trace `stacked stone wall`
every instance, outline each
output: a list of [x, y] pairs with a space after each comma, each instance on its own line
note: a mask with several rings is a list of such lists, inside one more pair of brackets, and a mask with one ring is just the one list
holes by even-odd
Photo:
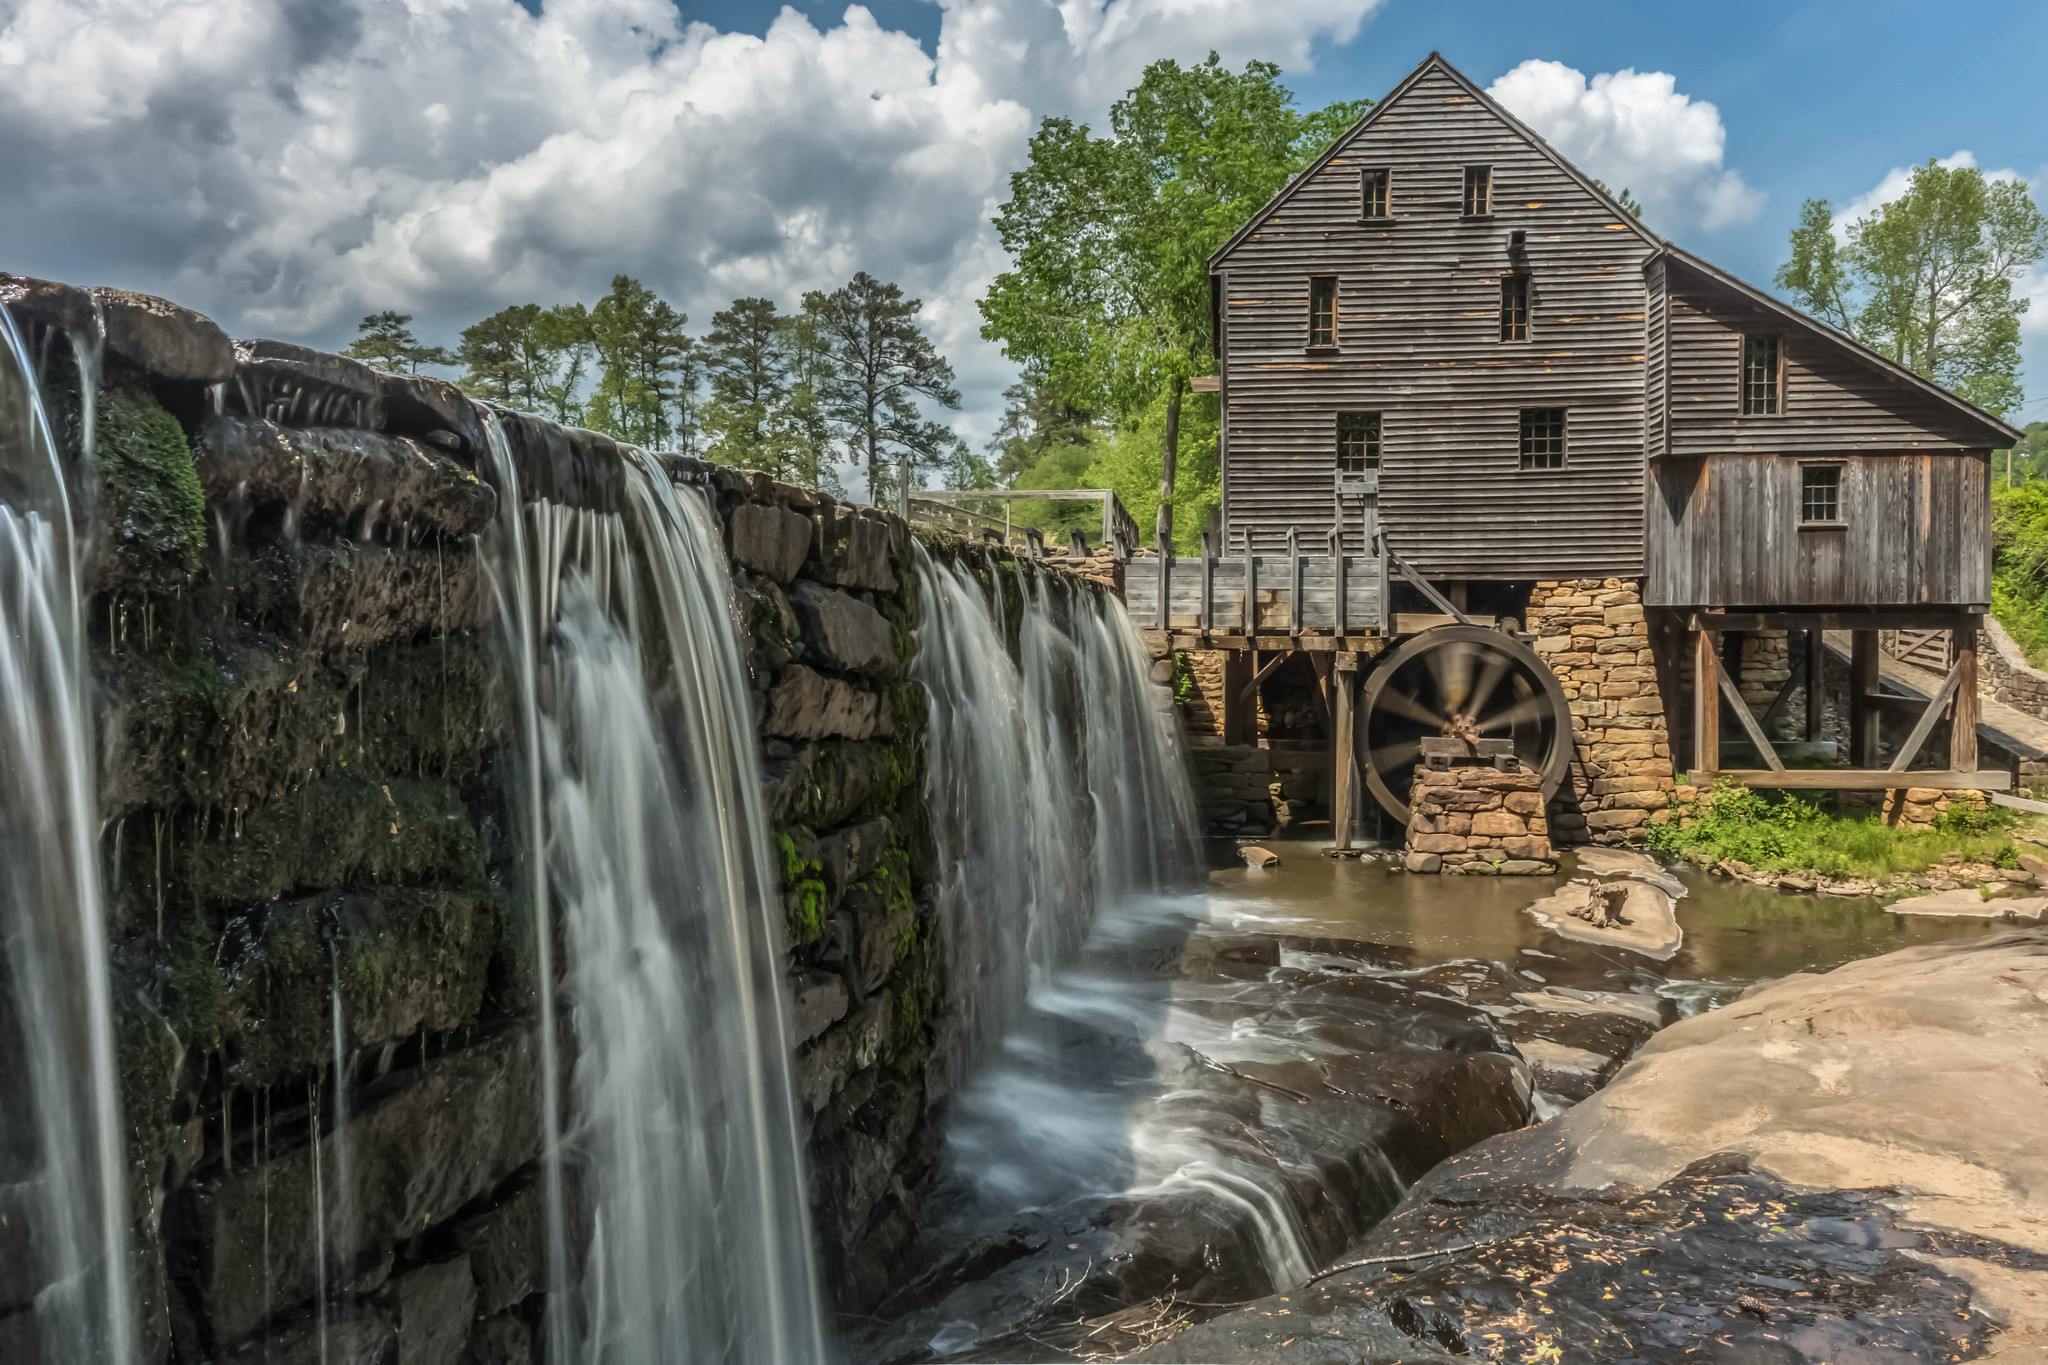
[[1556, 795], [1550, 813], [1550, 834], [1559, 842], [1620, 843], [1638, 836], [1653, 814], [1669, 807], [1674, 785], [1664, 685], [1637, 581], [1611, 578], [1538, 582], [1532, 589], [1527, 629], [1537, 636], [1535, 649], [1563, 686], [1573, 720], [1573, 759], [1567, 780]]
[[1190, 735], [1188, 754], [1204, 832], [1214, 836], [1262, 837], [1291, 829], [1306, 820], [1327, 818], [1328, 753], [1314, 749], [1273, 748], [1259, 745], [1225, 745], [1201, 735]]
[[1443, 770], [1418, 765], [1410, 792], [1411, 813], [1404, 866], [1409, 872], [1479, 875], [1534, 875], [1557, 870], [1539, 774], [1528, 770], [1497, 771], [1491, 766], [1460, 763]]
[[2048, 719], [2048, 674], [2028, 664], [2022, 651], [1998, 622], [1988, 616], [1978, 638], [1979, 693], [2033, 716]]

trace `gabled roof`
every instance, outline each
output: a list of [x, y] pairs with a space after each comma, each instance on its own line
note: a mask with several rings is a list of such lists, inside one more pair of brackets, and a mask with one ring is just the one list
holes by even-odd
[[1363, 131], [1396, 105], [1409, 91], [1433, 71], [1443, 75], [1550, 160], [1571, 179], [1607, 207], [1651, 248], [1662, 247], [1662, 240], [1645, 227], [1610, 195], [1434, 50], [1416, 68], [1302, 172], [1297, 175], [1208, 259], [1212, 272], [1228, 254], [1263, 226], [1273, 213], [1324, 168]]
[[1963, 420], [1979, 428], [1987, 448], [2016, 444], [2025, 434], [1905, 366], [1865, 346], [1850, 335], [1813, 318], [1763, 290], [1681, 248], [1666, 242], [1663, 247], [1664, 256], [1732, 291], [1807, 335], [1837, 347], [1852, 359], [1884, 377], [1943, 405]]

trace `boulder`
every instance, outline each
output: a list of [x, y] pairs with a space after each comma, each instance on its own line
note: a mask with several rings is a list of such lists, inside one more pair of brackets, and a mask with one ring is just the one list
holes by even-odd
[[863, 741], [875, 733], [881, 710], [881, 699], [840, 679], [826, 677], [799, 663], [785, 668], [770, 696], [764, 728], [767, 734], [786, 738], [811, 739], [834, 737]]
[[431, 376], [414, 374], [378, 374], [385, 429], [395, 434], [416, 437], [450, 451], [473, 465], [485, 451], [486, 439], [482, 420], [476, 405], [451, 382]]
[[882, 514], [845, 507], [827, 508], [827, 548], [819, 569], [821, 580], [845, 587], [893, 592], [898, 584], [891, 563], [896, 531]]
[[1257, 845], [1247, 845], [1239, 848], [1238, 853], [1247, 866], [1257, 869], [1265, 868], [1279, 863], [1279, 856], [1268, 849]]
[[1528, 907], [1526, 911], [1554, 933], [1574, 941], [1611, 945], [1661, 961], [1669, 960], [1682, 944], [1683, 934], [1676, 920], [1672, 899], [1656, 886], [1636, 881], [1606, 884], [1623, 892], [1618, 922], [1604, 923], [1605, 915], [1594, 919], [1591, 905], [1596, 897], [1606, 898], [1610, 894], [1604, 887], [1585, 881], [1574, 881]]
[[1586, 846], [1577, 850], [1574, 856], [1578, 871], [1598, 877], [1626, 876], [1645, 881], [1657, 887], [1674, 899], [1682, 898], [1686, 893], [1685, 885], [1672, 873], [1649, 855], [1629, 849], [1597, 846]]
[[888, 621], [872, 607], [849, 594], [806, 581], [795, 584], [788, 597], [802, 626], [809, 656], [829, 667], [875, 677], [893, 677], [898, 665]]
[[726, 524], [728, 550], [739, 563], [784, 585], [794, 578], [808, 557], [815, 531], [810, 518], [781, 506], [744, 502], [735, 507]]
[[1405, 855], [1403, 864], [1406, 871], [1411, 873], [1428, 874], [1440, 873], [1442, 866], [1442, 858], [1440, 854], [1428, 852], [1412, 851]]
[[378, 531], [409, 530], [465, 539], [481, 531], [495, 515], [498, 494], [471, 471], [439, 450], [407, 438], [331, 426], [296, 428], [273, 421], [227, 414], [207, 419], [195, 444], [195, 469], [211, 504], [237, 521], [271, 511], [283, 518], [286, 533], [360, 536]]
[[1644, 1023], [1654, 1029], [1663, 1027], [1668, 1020], [1667, 1006], [1657, 997], [1631, 992], [1603, 992], [1561, 987], [1549, 987], [1542, 991], [1514, 993], [1511, 999], [1527, 1008], [1556, 1013], [1578, 1015], [1614, 1015]]
[[161, 378], [207, 384], [224, 383], [234, 377], [236, 358], [233, 343], [217, 324], [194, 311], [162, 299], [125, 290], [102, 287], [90, 291], [98, 304], [108, 352], [139, 370]]
[[287, 342], [258, 339], [233, 342], [236, 359], [234, 381], [227, 392], [230, 401], [244, 417], [302, 426], [340, 426], [374, 430], [381, 426], [380, 375], [369, 367], [355, 360]]
[[2048, 905], [2048, 897], [1988, 898], [1973, 887], [1945, 891], [1898, 900], [1885, 907], [1893, 913], [1926, 916], [1991, 918], [2021, 918], [2038, 920]]
[[544, 1182], [536, 1177], [502, 1199], [498, 1206], [468, 1229], [469, 1271], [475, 1286], [474, 1312], [484, 1315], [497, 1314], [518, 1304], [545, 1284], [547, 1248], [547, 1214]]
[[468, 1259], [460, 1258], [409, 1270], [396, 1278], [392, 1285], [399, 1307], [398, 1338], [398, 1365], [457, 1365], [462, 1360], [477, 1303], [477, 1290]]
[[91, 296], [85, 290], [65, 284], [0, 272], [0, 306], [5, 306], [23, 331], [30, 326], [54, 328], [71, 335], [88, 336], [95, 335], [98, 326]]
[[879, 743], [824, 740], [792, 746], [774, 740], [764, 762], [765, 794], [771, 823], [784, 829], [798, 824], [822, 829], [840, 825], [863, 810], [883, 790], [893, 767], [890, 747]]
[[2048, 861], [2034, 854], [2024, 852], [2017, 855], [2017, 867], [2042, 884], [2048, 885]]
[[375, 1304], [331, 1304], [324, 1324], [312, 1316], [227, 1350], [214, 1357], [226, 1365], [392, 1365], [396, 1343], [393, 1323]]

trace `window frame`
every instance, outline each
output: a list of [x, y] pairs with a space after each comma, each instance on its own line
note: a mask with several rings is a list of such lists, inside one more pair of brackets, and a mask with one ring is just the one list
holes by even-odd
[[[1798, 527], [1800, 531], [1822, 531], [1845, 530], [1848, 524], [1843, 512], [1841, 474], [1848, 462], [1839, 459], [1799, 460], [1798, 467], [1800, 474], [1800, 494]], [[1808, 476], [1823, 472], [1832, 475], [1830, 501], [1834, 514], [1832, 519], [1809, 519], [1807, 515], [1808, 503]]]
[[[1531, 280], [1528, 271], [1512, 270], [1501, 274], [1500, 321], [1499, 341], [1503, 344], [1519, 344], [1529, 342], [1532, 333]], [[1510, 322], [1510, 288], [1519, 281], [1519, 335], [1509, 335], [1514, 324]]]
[[[1481, 221], [1493, 218], [1493, 165], [1489, 163], [1472, 163], [1464, 166], [1461, 190], [1461, 219], [1468, 221]], [[1475, 208], [1473, 190], [1476, 174], [1483, 191], [1481, 198], [1483, 207]]]
[[[1569, 467], [1569, 407], [1539, 407], [1518, 409], [1518, 472], [1555, 472]], [[1555, 440], [1557, 448], [1555, 452], [1546, 451], [1536, 454], [1544, 463], [1531, 463], [1532, 453], [1529, 448], [1531, 437], [1531, 419], [1534, 414], [1556, 414], [1555, 435], [1545, 432], [1540, 439], [1546, 442]]]
[[[1384, 221], [1391, 218], [1390, 167], [1360, 167], [1359, 174], [1360, 204], [1360, 220], [1365, 221]], [[1371, 188], [1375, 182], [1377, 186], [1378, 212], [1373, 211], [1375, 197]]]
[[[1377, 471], [1382, 467], [1384, 458], [1384, 415], [1382, 411], [1342, 411], [1334, 415], [1333, 452], [1334, 468], [1338, 474], [1360, 474]], [[1368, 429], [1361, 439], [1360, 465], [1354, 469], [1345, 463], [1345, 441], [1347, 420], [1367, 424]]]
[[[1309, 284], [1306, 350], [1313, 352], [1329, 352], [1338, 350], [1338, 276], [1334, 274], [1318, 274], [1309, 276]], [[1326, 340], [1318, 340], [1317, 320], [1319, 292], [1326, 284], [1328, 291], [1328, 331]]]
[[[1738, 417], [1745, 419], [1775, 420], [1786, 415], [1786, 350], [1782, 334], [1771, 332], [1741, 333], [1738, 351]], [[1774, 350], [1770, 384], [1773, 407], [1771, 411], [1752, 411], [1750, 393], [1750, 349], [1753, 343], [1768, 341]]]

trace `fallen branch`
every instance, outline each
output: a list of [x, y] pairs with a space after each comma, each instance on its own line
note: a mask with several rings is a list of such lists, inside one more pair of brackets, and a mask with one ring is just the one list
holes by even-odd
[[1431, 1251], [1370, 1257], [1339, 1264], [1312, 1275], [1306, 1283], [1315, 1284], [1344, 1272], [1376, 1265], [1425, 1260], [1490, 1246], [1511, 1239], [1506, 1236], [1459, 1244]]

